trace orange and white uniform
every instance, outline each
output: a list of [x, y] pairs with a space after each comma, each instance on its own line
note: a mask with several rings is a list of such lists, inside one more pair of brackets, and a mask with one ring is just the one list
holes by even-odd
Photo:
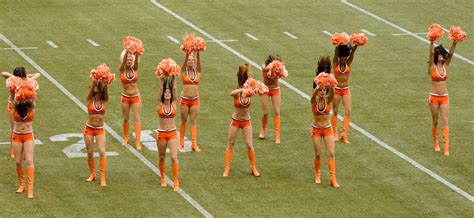
[[[14, 130], [13, 129], [12, 140], [13, 142], [17, 142], [24, 143], [30, 141], [34, 141], [34, 136], [32, 131], [28, 132], [18, 132]], [[27, 113], [26, 117], [22, 117], [15, 111], [14, 110], [13, 117], [16, 123], [17, 122], [33, 122], [35, 114], [34, 110]]]
[[[441, 105], [444, 104], [449, 104], [449, 100], [448, 95], [447, 93], [443, 94], [430, 93], [428, 100], [429, 104]], [[431, 74], [431, 77], [432, 81], [446, 81], [448, 77], [448, 72], [444, 66], [443, 65], [444, 74], [441, 74], [438, 70], [436, 66], [435, 69]]]
[[[314, 116], [322, 116], [329, 115], [330, 111], [330, 106], [328, 103], [326, 98], [324, 98], [324, 102], [321, 109], [321, 107], [318, 100], [317, 103], [312, 106], [312, 111]], [[333, 135], [331, 125], [330, 125], [323, 127], [319, 127], [313, 124], [312, 123], [312, 127], [311, 136], [313, 137], [317, 136], [322, 137], [331, 136]]]
[[[191, 73], [186, 69], [186, 73], [184, 73], [182, 77], [182, 81], [183, 85], [199, 85], [200, 81], [200, 74], [199, 72], [195, 72], [194, 75]], [[181, 96], [180, 103], [181, 106], [188, 106], [186, 107], [198, 106], [200, 105], [199, 98], [199, 96], [196, 96], [192, 98], [188, 98], [184, 96]]]
[[[125, 72], [120, 75], [120, 79], [122, 83], [123, 84], [127, 84], [136, 83], [138, 80], [138, 72], [131, 70], [131, 77], [127, 76], [127, 71], [125, 68]], [[121, 99], [121, 103], [124, 104], [132, 104], [141, 102], [140, 96], [139, 94], [131, 96], [127, 95], [122, 92], [121, 95], [122, 95]]]
[[[345, 69], [344, 71], [341, 71], [339, 65], [335, 66], [334, 70], [334, 74], [338, 76], [349, 76], [351, 71], [351, 70], [350, 66], [346, 64]], [[335, 87], [335, 95], [342, 96], [349, 95], [350, 93], [350, 87], [348, 86], [346, 87]]]
[[[173, 129], [166, 130], [162, 129], [158, 129], [157, 137], [157, 141], [162, 142], [166, 142], [172, 139], [177, 139], [177, 135], [176, 128], [171, 128]], [[172, 103], [170, 106], [171, 108], [167, 112], [164, 106], [164, 104], [161, 104], [157, 111], [158, 116], [163, 119], [165, 118], [172, 119], [174, 118], [176, 114], [176, 110], [175, 105], [174, 107]]]
[[[234, 107], [237, 108], [246, 108], [250, 107], [251, 103], [251, 99], [250, 97], [246, 98], [242, 98], [242, 93], [238, 94], [240, 95], [234, 96]], [[243, 119], [245, 120], [234, 118], [236, 117], [232, 117], [232, 120], [231, 125], [235, 127], [240, 128], [242, 129], [246, 127], [251, 126], [251, 122], [249, 117], [249, 119]]]
[[[96, 105], [94, 100], [91, 100], [88, 105], [87, 107], [88, 111], [88, 114], [99, 114], [104, 115], [106, 111], [106, 106], [105, 102], [100, 102], [102, 103], [98, 106]], [[83, 130], [84, 134], [93, 136], [104, 135], [105, 133], [105, 131], [103, 126], [93, 126], [87, 123], [86, 123]]]
[[[262, 95], [271, 96], [275, 96], [280, 94], [280, 87], [278, 82], [277, 81], [277, 86], [273, 87], [268, 87], [269, 89], [269, 91]], [[268, 86], [270, 84], [270, 80], [278, 79], [279, 78], [275, 78], [269, 77], [268, 72], [269, 71], [263, 70], [262, 71], [262, 75], [264, 79], [264, 84], [266, 84]]]

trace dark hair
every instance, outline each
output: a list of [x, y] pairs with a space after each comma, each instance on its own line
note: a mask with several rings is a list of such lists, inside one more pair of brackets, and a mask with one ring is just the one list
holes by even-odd
[[351, 49], [350, 49], [348, 45], [339, 45], [338, 48], [338, 57], [348, 57], [350, 54]]
[[440, 45], [435, 47], [434, 50], [434, 63], [437, 64], [438, 62], [438, 56], [441, 54], [445, 60], [447, 59], [449, 54], [446, 50], [442, 45], [441, 43]]
[[161, 102], [164, 104], [165, 99], [164, 94], [165, 96], [165, 90], [168, 89], [169, 89], [171, 93], [171, 97], [170, 101], [173, 101], [174, 96], [173, 95], [173, 87], [174, 79], [176, 78], [168, 78], [164, 80], [163, 85], [163, 89], [161, 98]]
[[[331, 73], [331, 61], [329, 56], [321, 56], [318, 61], [318, 65], [315, 74], [316, 76], [323, 72], [327, 73]], [[316, 85], [313, 79], [313, 89], [316, 88]]]
[[99, 99], [103, 101], [104, 100], [106, 99], [105, 92], [105, 88], [102, 82], [98, 82], [97, 85], [98, 92], [99, 96]]
[[282, 61], [282, 58], [277, 54], [270, 54], [265, 61], [265, 66], [269, 65], [271, 62], [275, 60]]
[[240, 87], [242, 87], [249, 77], [249, 65], [247, 62], [246, 64], [240, 65], [237, 73], [238, 81], [239, 88]]
[[19, 114], [21, 118], [23, 118], [27, 116], [29, 111], [31, 111], [31, 108], [32, 110], [34, 106], [33, 105], [31, 102], [20, 102], [22, 103], [17, 103], [15, 106], [15, 111]]
[[13, 75], [19, 77], [25, 78], [27, 77], [26, 75], [26, 71], [24, 67], [16, 67], [13, 72]]

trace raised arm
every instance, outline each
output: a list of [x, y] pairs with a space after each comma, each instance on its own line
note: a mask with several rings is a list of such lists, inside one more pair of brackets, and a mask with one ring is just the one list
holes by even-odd
[[93, 100], [92, 99], [94, 93], [94, 89], [97, 84], [96, 80], [95, 82], [94, 80], [89, 90], [89, 92], [87, 96], [87, 101]]
[[230, 95], [233, 96], [237, 96], [238, 95], [244, 91], [244, 88], [240, 88], [236, 89], [232, 91], [231, 91]]
[[104, 101], [107, 102], [108, 102], [109, 98], [108, 91], [108, 85], [104, 84]]
[[139, 64], [139, 56], [136, 52], [135, 54], [130, 54], [133, 55], [134, 55], [134, 63], [133, 70], [136, 71], [138, 70]]
[[34, 80], [38, 79], [41, 75], [40, 73], [30, 73], [32, 74], [27, 74], [27, 76], [30, 80]]
[[163, 78], [160, 78], [158, 86], [157, 95], [157, 107], [159, 108], [161, 106], [162, 102], [163, 89], [163, 85], [165, 81]]
[[313, 90], [310, 101], [312, 105], [316, 104], [316, 99], [317, 93], [316, 95], [318, 87], [317, 87], [314, 89]]
[[353, 45], [351, 48], [350, 56], [348, 60], [347, 64], [350, 66], [354, 58], [355, 54], [355, 52], [358, 46], [357, 45]]
[[200, 52], [197, 51], [196, 54], [196, 56], [197, 60], [196, 58], [197, 62], [197, 70], [200, 74], [201, 70], [201, 63], [200, 56]]
[[186, 53], [185, 56], [183, 63], [181, 67], [181, 72], [182, 74], [186, 72], [186, 68], [188, 59], [189, 57], [189, 53]]
[[431, 74], [431, 68], [434, 64], [434, 43], [432, 40], [430, 43], [429, 52], [428, 69], [428, 74]]
[[453, 40], [453, 42], [450, 48], [448, 56], [445, 63], [447, 67], [449, 65], [453, 55], [454, 55], [455, 49], [457, 42]]
[[11, 77], [13, 77], [13, 75], [7, 72], [2, 72], [2, 76], [6, 79], [7, 79]]
[[333, 66], [337, 66], [338, 62], [338, 46], [335, 46], [334, 57], [333, 55], [333, 59], [332, 63], [333, 61]]
[[120, 67], [119, 68], [119, 72], [122, 73], [124, 72], [125, 65], [126, 63], [128, 51], [127, 53], [127, 50], [123, 56]]
[[173, 99], [171, 99], [173, 103], [174, 102], [176, 105], [177, 101], [177, 84], [175, 76], [174, 78], [173, 76], [172, 81], [173, 85], [172, 94]]

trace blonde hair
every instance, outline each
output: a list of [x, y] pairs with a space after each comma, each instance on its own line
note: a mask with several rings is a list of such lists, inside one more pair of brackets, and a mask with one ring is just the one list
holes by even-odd
[[[124, 58], [124, 57], [127, 52], [124, 48], [120, 55], [120, 62], [122, 62]], [[138, 62], [140, 62], [139, 56], [137, 55], [138, 56], [132, 55], [133, 59], [134, 62], [136, 57], [137, 59], [138, 57]]]

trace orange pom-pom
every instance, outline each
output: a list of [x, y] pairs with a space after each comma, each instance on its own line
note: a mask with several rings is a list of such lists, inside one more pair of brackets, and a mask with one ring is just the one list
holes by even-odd
[[315, 77], [314, 81], [318, 87], [319, 87], [322, 89], [332, 88], [336, 87], [338, 83], [336, 79], [335, 79], [333, 75], [326, 73], [322, 72], [324, 73], [321, 73], [317, 76]]
[[91, 70], [90, 75], [90, 76], [94, 81], [101, 82], [108, 85], [112, 83], [115, 79], [115, 74], [111, 74], [110, 69], [106, 64], [101, 64], [95, 69]]
[[36, 98], [36, 90], [34, 86], [30, 81], [26, 80], [22, 80], [21, 84], [16, 88], [15, 93], [15, 101], [18, 102], [33, 102]]
[[363, 33], [356, 33], [358, 34], [353, 33], [350, 35], [350, 39], [351, 43], [356, 44], [354, 45], [362, 46], [366, 44], [368, 40], [368, 37]]
[[350, 39], [349, 35], [347, 33], [343, 32], [344, 33], [334, 33], [331, 38], [332, 44], [337, 46], [341, 44], [346, 45], [349, 43]]
[[448, 38], [457, 42], [461, 42], [467, 39], [467, 35], [465, 31], [460, 27], [455, 26], [451, 26], [450, 31], [448, 37]]
[[269, 90], [267, 86], [261, 81], [256, 80], [252, 78], [248, 78], [243, 87], [244, 89], [244, 94], [248, 96], [251, 96], [257, 93], [260, 95], [262, 95], [268, 92]]
[[164, 59], [157, 65], [157, 69], [155, 73], [156, 76], [160, 78], [175, 77], [179, 76], [181, 70], [179, 66], [177, 65], [175, 61], [170, 58], [166, 59]]
[[272, 61], [267, 67], [268, 68], [267, 75], [270, 78], [285, 78], [288, 76], [288, 72], [286, 70], [285, 65], [283, 62], [276, 60]]
[[183, 44], [181, 46], [181, 50], [186, 53], [190, 53], [194, 48], [195, 40], [195, 36], [191, 34], [192, 35], [187, 35], [183, 41]]
[[206, 49], [206, 43], [204, 39], [200, 37], [195, 37], [194, 44], [194, 50], [197, 51], [205, 51]]
[[134, 37], [130, 36], [126, 36], [123, 40], [123, 44], [124, 48], [127, 52], [135, 53], [139, 55], [143, 55], [144, 51], [144, 46], [142, 41]]
[[441, 25], [434, 23], [429, 27], [428, 32], [427, 38], [431, 41], [435, 41], [441, 38], [442, 38], [443, 34], [444, 34], [444, 30]]

